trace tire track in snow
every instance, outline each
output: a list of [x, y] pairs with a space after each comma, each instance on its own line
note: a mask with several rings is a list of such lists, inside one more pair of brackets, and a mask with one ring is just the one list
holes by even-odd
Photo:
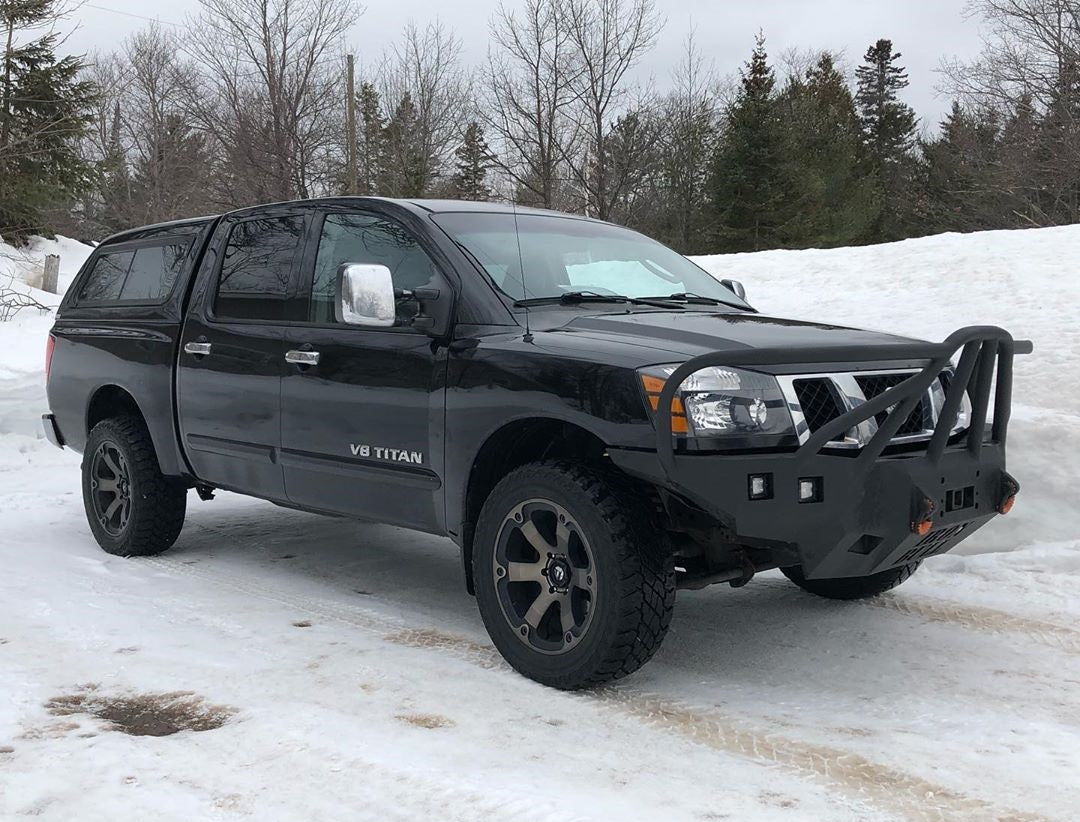
[[[1064, 626], [981, 606], [962, 605], [946, 601], [893, 593], [887, 593], [877, 597], [861, 601], [833, 602], [837, 608], [856, 608], [873, 607], [889, 610], [913, 617], [997, 635], [1018, 635], [1043, 645], [1074, 655], [1080, 655], [1080, 631]], [[800, 591], [787, 582], [761, 581], [760, 585], [798, 597], [809, 597], [814, 595]]]
[[[788, 738], [714, 708], [700, 708], [622, 684], [564, 696], [633, 718], [647, 726], [719, 752], [779, 767], [835, 787], [848, 796], [911, 820], [1008, 820], [1012, 822], [1042, 822], [1043, 816], [1001, 808], [988, 801], [958, 793], [917, 776], [874, 762], [855, 752]], [[434, 651], [486, 670], [495, 670], [517, 676], [492, 646], [432, 628], [418, 628], [365, 607], [284, 592], [279, 586], [258, 583], [228, 571], [206, 571], [164, 557], [136, 560], [165, 572], [201, 579], [228, 590], [276, 602], [292, 610], [345, 624], [399, 646]]]

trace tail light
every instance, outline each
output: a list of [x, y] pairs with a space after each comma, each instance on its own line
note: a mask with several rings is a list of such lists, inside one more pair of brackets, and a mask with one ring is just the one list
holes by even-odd
[[51, 334], [49, 334], [47, 341], [45, 352], [45, 374], [46, 380], [48, 380], [51, 368], [51, 364], [55, 346], [55, 337]]

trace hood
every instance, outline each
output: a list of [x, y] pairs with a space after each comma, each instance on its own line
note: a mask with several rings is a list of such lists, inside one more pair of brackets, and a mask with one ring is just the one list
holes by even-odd
[[560, 327], [550, 330], [554, 333], [594, 340], [606, 348], [613, 344], [635, 349], [642, 356], [665, 357], [671, 362], [719, 350], [780, 347], [793, 349], [790, 362], [798, 363], [797, 348], [863, 345], [901, 345], [913, 342], [910, 338], [839, 326], [764, 316], [759, 314], [694, 311], [660, 312], [608, 313], [574, 317]]

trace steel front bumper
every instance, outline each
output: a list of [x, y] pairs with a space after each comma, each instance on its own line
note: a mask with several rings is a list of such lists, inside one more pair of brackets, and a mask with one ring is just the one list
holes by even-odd
[[[857, 470], [854, 458], [824, 455], [803, 463], [792, 455], [748, 456], [687, 456], [678, 460], [679, 491], [715, 517], [741, 543], [763, 547], [779, 543], [795, 547], [807, 578], [862, 576], [947, 551], [991, 519], [1001, 500], [1004, 475], [1003, 448], [987, 443], [977, 460], [966, 448], [950, 448], [936, 465], [921, 457], [880, 458], [866, 471]], [[663, 486], [665, 480], [655, 453], [609, 449], [610, 458], [624, 471]], [[912, 529], [924, 498], [932, 502], [931, 531], [922, 535]], [[799, 502], [799, 481], [809, 479], [820, 482], [820, 498], [810, 502]], [[767, 476], [770, 498], [750, 500], [751, 476]]]
[[[1005, 445], [1010, 408], [1013, 354], [1031, 352], [1031, 342], [1017, 341], [999, 327], [971, 327], [956, 332], [941, 344], [916, 343], [887, 351], [892, 358], [927, 358], [930, 364], [900, 384], [820, 427], [796, 450], [788, 453], [709, 455], [681, 451], [671, 432], [671, 403], [679, 386], [692, 372], [715, 365], [748, 366], [786, 363], [854, 363], [882, 358], [876, 349], [763, 349], [717, 352], [688, 361], [669, 377], [658, 403], [656, 452], [609, 449], [610, 458], [624, 470], [683, 497], [716, 519], [736, 544], [794, 547], [807, 578], [863, 576], [951, 549], [991, 519], [1018, 485], [1005, 471]], [[914, 453], [884, 454], [893, 436], [956, 351], [963, 350], [934, 432], [924, 449]], [[873, 415], [888, 413], [870, 442], [855, 454], [829, 452], [828, 441]], [[950, 439], [965, 391], [971, 400], [970, 421], [965, 433]], [[765, 477], [768, 495], [752, 500], [751, 477]], [[811, 500], [800, 500], [800, 482], [811, 481], [817, 490]], [[993, 420], [987, 419], [992, 387], [995, 391]]]

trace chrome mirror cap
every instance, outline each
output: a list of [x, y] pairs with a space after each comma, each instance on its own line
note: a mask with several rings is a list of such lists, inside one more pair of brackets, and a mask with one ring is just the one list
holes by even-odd
[[338, 273], [336, 315], [338, 321], [347, 324], [375, 327], [391, 327], [395, 323], [396, 305], [391, 271], [388, 267], [376, 264], [347, 264], [341, 266]]

